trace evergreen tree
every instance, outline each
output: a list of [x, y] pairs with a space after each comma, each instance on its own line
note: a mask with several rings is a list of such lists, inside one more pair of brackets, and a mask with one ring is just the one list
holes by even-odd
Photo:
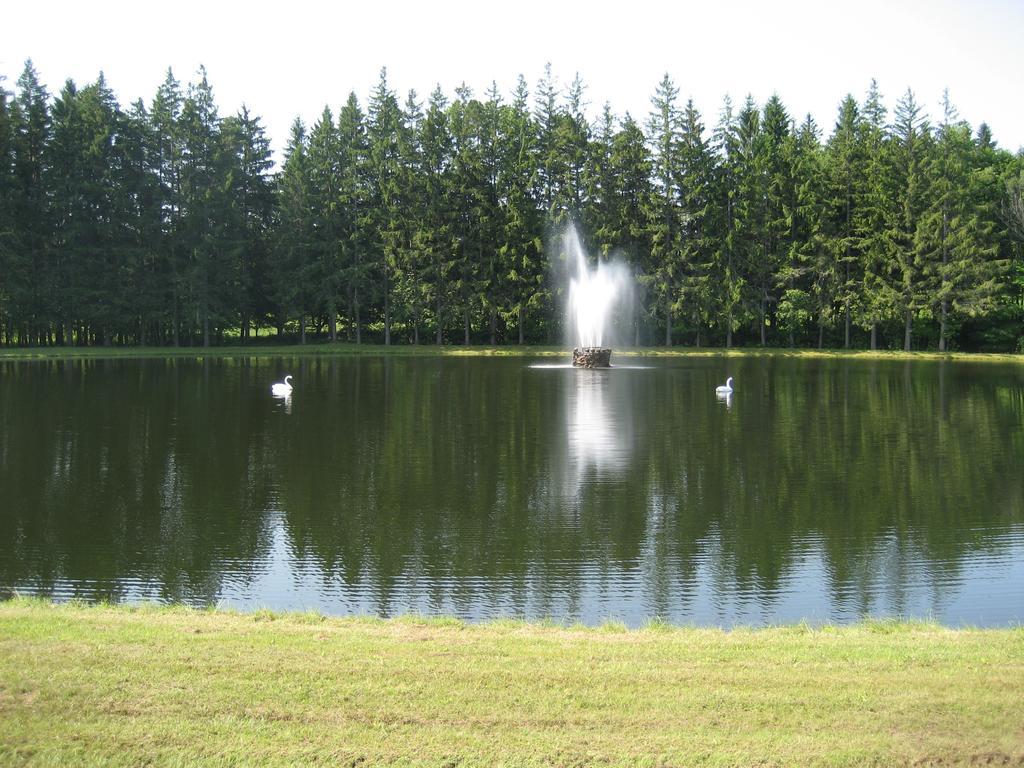
[[794, 283], [804, 269], [791, 258], [787, 266], [787, 255], [791, 253], [792, 214], [794, 206], [794, 182], [791, 175], [791, 164], [793, 136], [789, 117], [777, 94], [773, 94], [765, 105], [755, 152], [754, 170], [762, 186], [763, 203], [759, 207], [761, 218], [757, 224], [760, 240], [753, 263], [752, 277], [757, 287], [760, 343], [762, 347], [767, 345], [767, 329], [773, 325], [772, 317], [779, 300], [777, 291], [796, 291]]
[[229, 139], [228, 149], [232, 154], [230, 201], [235, 229], [232, 235], [240, 290], [238, 311], [241, 338], [249, 339], [253, 322], [258, 323], [271, 313], [269, 263], [269, 239], [272, 226], [275, 195], [273, 178], [271, 172], [273, 166], [270, 142], [258, 116], [251, 115], [244, 103], [239, 113], [229, 120], [225, 132]]
[[585, 86], [577, 73], [567, 92], [565, 107], [559, 111], [553, 141], [553, 149], [562, 160], [557, 165], [562, 173], [556, 182], [556, 192], [552, 206], [552, 223], [559, 224], [569, 221], [582, 222], [585, 208], [589, 202], [586, 196], [586, 174], [591, 163], [589, 155], [591, 130], [584, 113], [585, 107], [584, 96]]
[[339, 115], [338, 122], [339, 203], [342, 276], [348, 308], [348, 334], [357, 344], [361, 343], [364, 324], [363, 306], [368, 303], [372, 293], [370, 276], [375, 264], [369, 256], [373, 218], [371, 214], [369, 195], [370, 180], [365, 119], [355, 94], [351, 92]]
[[946, 91], [943, 96], [943, 116], [929, 166], [930, 205], [921, 218], [916, 233], [916, 245], [925, 271], [927, 308], [939, 321], [939, 351], [946, 351], [951, 313], [961, 317], [978, 315], [994, 308], [998, 290], [997, 246], [991, 222], [984, 224], [977, 208], [977, 186], [970, 158], [975, 149], [969, 125], [959, 119]]
[[825, 308], [833, 305], [838, 289], [838, 274], [833, 251], [826, 246], [825, 228], [826, 210], [826, 184], [823, 166], [824, 156], [815, 122], [809, 114], [791, 141], [787, 143], [789, 157], [791, 180], [784, 205], [784, 214], [790, 230], [786, 234], [787, 252], [776, 281], [782, 294], [778, 306], [779, 328], [787, 332], [790, 347], [796, 346], [795, 334], [807, 325], [816, 314], [818, 321], [818, 348], [823, 346]]
[[[639, 124], [627, 113], [618, 132], [614, 135], [610, 160], [614, 182], [608, 238], [615, 250], [621, 252], [637, 279], [649, 263], [651, 251], [650, 233], [646, 217], [653, 204], [652, 161], [647, 141]], [[643, 297], [637, 296], [633, 344], [640, 345]], [[636, 283], [642, 288], [642, 282], [638, 278]]]
[[927, 166], [931, 140], [930, 126], [912, 92], [908, 90], [896, 105], [890, 139], [889, 170], [893, 195], [885, 232], [894, 281], [891, 291], [895, 314], [904, 319], [904, 351], [910, 351], [915, 313], [929, 302], [923, 253], [916, 235], [918, 227], [930, 204]]
[[187, 287], [186, 276], [187, 258], [183, 240], [182, 197], [182, 154], [181, 112], [184, 101], [179, 82], [175, 78], [170, 68], [152, 101], [149, 114], [153, 145], [152, 163], [156, 176], [160, 229], [155, 243], [156, 255], [156, 272], [164, 277], [164, 299], [170, 310], [170, 336], [174, 346], [180, 345]]
[[730, 99], [726, 96], [714, 136], [714, 141], [719, 159], [713, 187], [718, 205], [712, 209], [719, 213], [713, 223], [717, 247], [714, 253], [711, 284], [718, 289], [712, 297], [712, 305], [724, 322], [727, 348], [733, 347], [733, 334], [742, 323], [745, 313], [743, 298], [747, 289], [746, 272], [744, 268], [744, 255], [746, 250], [744, 221], [746, 208], [745, 202], [741, 197], [741, 172], [744, 162], [739, 130], [739, 124]]
[[709, 147], [704, 138], [704, 127], [700, 115], [691, 98], [683, 110], [679, 140], [680, 172], [677, 184], [680, 190], [681, 238], [681, 254], [680, 294], [674, 310], [676, 315], [686, 317], [694, 327], [696, 346], [701, 346], [702, 331], [713, 322], [712, 306], [713, 244], [711, 233], [711, 209], [713, 205], [714, 161]]
[[[731, 184], [729, 248], [732, 262], [731, 269], [736, 271], [738, 279], [732, 278], [733, 290], [739, 289], [730, 312], [734, 323], [742, 318], [756, 318], [761, 343], [765, 344], [765, 330], [768, 302], [772, 299], [769, 290], [773, 274], [768, 251], [767, 210], [767, 179], [760, 112], [749, 94], [741, 110], [736, 116], [732, 135], [728, 141], [730, 155], [727, 168], [733, 178]], [[731, 343], [731, 334], [726, 344]]]
[[423, 209], [421, 226], [417, 234], [417, 247], [421, 255], [423, 267], [422, 278], [425, 304], [432, 307], [435, 329], [435, 343], [442, 344], [451, 296], [450, 285], [454, 251], [456, 247], [453, 237], [453, 185], [450, 179], [453, 169], [453, 139], [450, 131], [447, 100], [439, 86], [432, 93], [420, 129], [421, 175], [422, 179]]
[[12, 209], [14, 222], [10, 290], [13, 317], [20, 326], [19, 336], [23, 344], [44, 342], [50, 336], [47, 324], [52, 308], [50, 293], [49, 246], [52, 230], [49, 202], [45, 183], [45, 154], [50, 138], [49, 96], [30, 59], [17, 82], [18, 89], [13, 117], [15, 162], [14, 166], [15, 184]]
[[667, 73], [660, 82], [652, 99], [652, 111], [648, 126], [653, 162], [654, 190], [648, 215], [648, 220], [651, 233], [651, 268], [643, 277], [653, 301], [652, 311], [661, 314], [664, 324], [664, 344], [669, 347], [672, 343], [673, 308], [677, 305], [683, 269], [681, 215], [679, 181], [684, 169], [680, 147], [681, 117], [676, 104], [678, 90]]
[[370, 98], [367, 121], [367, 180], [370, 254], [374, 261], [378, 297], [383, 305], [384, 344], [390, 345], [393, 319], [395, 282], [401, 248], [403, 202], [402, 198], [399, 135], [401, 123], [401, 112], [395, 95], [388, 86], [386, 69], [382, 69], [379, 81]]
[[857, 224], [867, 183], [861, 112], [855, 100], [849, 93], [841, 103], [834, 131], [826, 146], [827, 162], [828, 236], [826, 242], [828, 261], [819, 265], [815, 281], [818, 288], [815, 292], [815, 311], [817, 315], [820, 341], [824, 328], [832, 322], [832, 300], [836, 302], [839, 315], [843, 325], [844, 348], [850, 349], [852, 321], [860, 299], [863, 280], [863, 266]]
[[558, 88], [549, 62], [545, 67], [543, 78], [538, 82], [536, 90], [534, 117], [537, 127], [537, 138], [536, 149], [538, 160], [536, 196], [544, 214], [546, 224], [556, 224], [564, 221], [564, 212], [557, 208], [560, 196], [558, 185], [560, 180], [565, 178], [565, 160], [558, 151], [558, 132], [561, 115], [558, 105]]
[[602, 109], [602, 113], [587, 151], [588, 161], [584, 170], [583, 184], [584, 196], [588, 203], [581, 213], [580, 220], [583, 230], [592, 236], [592, 249], [599, 258], [609, 258], [613, 244], [615, 192], [617, 184], [612, 163], [613, 146], [616, 129], [616, 123], [610, 104], [606, 103]]
[[497, 183], [499, 200], [503, 201], [499, 253], [504, 272], [504, 283], [507, 287], [507, 307], [516, 322], [518, 344], [525, 344], [527, 317], [543, 306], [545, 269], [539, 207], [535, 194], [538, 167], [536, 150], [539, 130], [529, 114], [527, 105], [528, 93], [525, 79], [520, 75], [512, 103], [502, 106], [500, 118], [500, 159]]
[[303, 344], [306, 339], [306, 316], [312, 304], [311, 290], [302, 277], [309, 274], [308, 268], [312, 237], [312, 219], [306, 131], [302, 121], [297, 118], [292, 125], [290, 139], [285, 151], [283, 167], [278, 182], [279, 191], [274, 248], [273, 268], [271, 272], [272, 299], [276, 307], [278, 334], [282, 333], [289, 318], [298, 316], [300, 339]]
[[10, 101], [10, 94], [3, 86], [3, 78], [0, 76], [0, 342], [11, 343], [12, 336], [11, 321], [11, 282], [16, 266], [14, 255], [15, 242], [14, 238], [15, 228], [14, 210], [16, 185], [15, 166], [15, 129], [13, 106]]
[[863, 108], [863, 118], [859, 139], [866, 168], [866, 181], [855, 220], [863, 267], [863, 284], [857, 320], [862, 327], [870, 330], [870, 349], [877, 350], [879, 325], [894, 316], [896, 303], [891, 256], [891, 239], [887, 233], [892, 219], [895, 193], [890, 176], [890, 164], [891, 144], [886, 140], [885, 125], [886, 112], [876, 82], [872, 79]]
[[115, 207], [122, 179], [118, 178], [119, 162], [114, 153], [121, 150], [119, 132], [121, 117], [115, 98], [101, 75], [97, 82], [79, 91], [70, 79], [64, 86], [52, 109], [52, 134], [44, 183], [52, 192], [50, 199], [54, 240], [49, 275], [51, 281], [49, 310], [51, 319], [58, 320], [58, 344], [71, 337], [75, 319], [84, 322], [86, 335], [109, 345], [128, 309], [128, 287], [123, 283], [122, 240], [124, 222]]
[[339, 136], [331, 110], [326, 107], [310, 132], [306, 155], [307, 202], [310, 218], [307, 260], [302, 274], [302, 282], [307, 286], [313, 310], [326, 320], [331, 341], [337, 341], [337, 323], [340, 294], [341, 261], [340, 170], [338, 166], [340, 155]]
[[420, 331], [431, 303], [429, 287], [425, 278], [430, 264], [426, 251], [422, 247], [421, 232], [429, 225], [427, 189], [427, 175], [424, 166], [424, 155], [421, 141], [425, 116], [415, 91], [410, 91], [407, 96], [400, 139], [402, 186], [405, 198], [401, 256], [399, 261], [397, 293], [406, 318], [413, 331], [412, 344], [420, 344]]
[[487, 318], [489, 344], [497, 344], [499, 316], [504, 307], [508, 291], [500, 251], [499, 241], [504, 225], [504, 213], [499, 196], [499, 183], [501, 151], [501, 124], [502, 102], [496, 83], [492, 83], [485, 101], [477, 105], [477, 128], [481, 169], [480, 199], [478, 208], [480, 228], [478, 242], [479, 287], [483, 307]]
[[161, 232], [161, 202], [155, 158], [155, 140], [150, 116], [140, 98], [133, 104], [128, 112], [121, 115], [117, 156], [118, 166], [115, 187], [116, 198], [115, 209], [121, 223], [125, 255], [122, 266], [127, 295], [126, 321], [130, 318], [132, 326], [137, 327], [136, 342], [144, 346], [151, 342], [166, 343], [163, 334], [166, 318], [165, 285], [167, 278], [159, 248]]
[[181, 236], [182, 251], [186, 256], [184, 279], [190, 318], [201, 335], [202, 345], [209, 347], [214, 330], [234, 322], [233, 309], [238, 306], [239, 282], [236, 262], [224, 257], [225, 226], [229, 205], [226, 194], [229, 157], [224, 153], [220, 135], [221, 123], [205, 69], [200, 67], [198, 82], [190, 83], [183, 105], [180, 123], [182, 141], [181, 200], [182, 211]]

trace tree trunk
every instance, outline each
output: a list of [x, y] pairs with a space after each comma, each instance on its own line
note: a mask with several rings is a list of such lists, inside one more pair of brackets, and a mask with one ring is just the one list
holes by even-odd
[[523, 345], [524, 343], [525, 308], [521, 305], [518, 310], [518, 341], [519, 345]]
[[357, 290], [353, 292], [354, 312], [356, 335], [356, 343], [357, 345], [361, 344], [361, 320], [360, 307], [358, 297], [358, 292]]
[[944, 299], [941, 304], [940, 323], [939, 352], [946, 352], [947, 317], [947, 312], [948, 312], [946, 299]]
[[443, 344], [442, 304], [439, 297], [436, 301], [435, 315], [436, 329], [436, 344], [439, 346]]
[[469, 308], [467, 307], [463, 309], [464, 321], [464, 344], [469, 347], [470, 341], [470, 325]]
[[300, 327], [300, 344], [305, 346], [306, 342], [306, 317], [304, 313], [300, 315], [299, 323]]
[[844, 349], [850, 349], [851, 325], [851, 314], [848, 302], [845, 308], [844, 329]]
[[877, 350], [877, 323], [872, 323], [871, 329], [870, 344], [870, 349], [873, 351]]
[[[944, 204], [943, 210], [942, 231], [941, 237], [942, 241], [942, 263], [943, 267], [942, 276], [942, 280], [944, 283], [946, 273], [945, 268], [948, 263], [948, 236], [949, 216]], [[944, 297], [941, 303], [940, 318], [939, 352], [944, 352], [946, 349], [946, 335], [948, 306], [947, 299]]]
[[818, 345], [817, 346], [820, 351], [823, 347], [824, 323], [819, 321]]
[[665, 347], [672, 347], [672, 337], [671, 333], [672, 329], [672, 316], [671, 309], [667, 307], [666, 310], [665, 339]]
[[337, 342], [337, 315], [336, 310], [333, 304], [331, 304], [328, 309], [328, 325], [330, 338], [331, 342]]
[[912, 313], [910, 309], [907, 309], [905, 315], [905, 327], [904, 350], [908, 352], [911, 350], [912, 324]]
[[385, 331], [385, 345], [390, 347], [391, 341], [391, 311], [389, 291], [385, 291], [385, 323], [384, 327]]
[[496, 343], [497, 314], [496, 311], [492, 306], [490, 313], [490, 345], [495, 347]]

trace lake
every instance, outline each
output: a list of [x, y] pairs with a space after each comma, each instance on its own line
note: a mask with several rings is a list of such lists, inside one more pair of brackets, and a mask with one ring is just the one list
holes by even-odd
[[[556, 358], [416, 356], [118, 359], [0, 362], [0, 593], [118, 601], [156, 600], [239, 608], [314, 609], [331, 614], [445, 614], [476, 620], [508, 616], [597, 624], [614, 619], [635, 627], [656, 616], [673, 623], [722, 626], [855, 621], [868, 615], [935, 619], [949, 625], [1002, 626], [1024, 622], [1024, 365], [968, 361], [688, 356], [650, 358], [615, 355], [611, 371], [573, 370]], [[295, 392], [288, 401], [270, 397], [270, 384], [292, 373]], [[731, 375], [736, 391], [725, 401], [713, 391]]]

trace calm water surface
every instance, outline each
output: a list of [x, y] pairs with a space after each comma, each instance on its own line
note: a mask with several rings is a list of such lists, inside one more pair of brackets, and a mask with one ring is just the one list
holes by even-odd
[[[409, 357], [320, 359], [31, 361], [0, 363], [0, 594], [31, 593], [62, 599], [160, 600], [250, 608], [315, 609], [334, 614], [444, 613], [475, 619], [506, 616], [639, 624], [656, 615], [676, 623], [720, 625], [852, 621], [869, 614], [935, 618], [947, 624], [1004, 625], [1024, 622], [1024, 366], [965, 362], [688, 358], [659, 359], [617, 357], [613, 371], [576, 371], [546, 359]], [[295, 376], [292, 399], [274, 400], [268, 388], [288, 372]], [[726, 402], [713, 393], [727, 375], [735, 376], [735, 394]]]

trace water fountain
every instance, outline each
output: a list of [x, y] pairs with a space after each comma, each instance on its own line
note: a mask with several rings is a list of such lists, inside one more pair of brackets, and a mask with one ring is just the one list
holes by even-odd
[[564, 236], [564, 250], [570, 275], [568, 303], [568, 328], [574, 347], [572, 357], [572, 366], [584, 368], [610, 368], [611, 349], [609, 345], [611, 313], [616, 304], [628, 298], [631, 278], [624, 265], [612, 262], [599, 262], [594, 268], [590, 267], [575, 227], [570, 225]]

